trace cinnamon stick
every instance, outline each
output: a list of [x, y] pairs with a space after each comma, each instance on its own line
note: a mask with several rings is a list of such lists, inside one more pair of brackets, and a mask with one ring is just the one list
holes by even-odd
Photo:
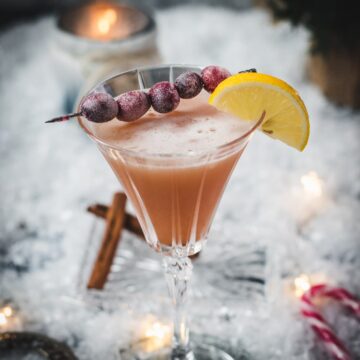
[[[144, 239], [145, 239], [142, 229], [138, 220], [135, 216], [127, 213], [125, 213], [125, 217], [123, 226], [127, 230], [139, 236]], [[101, 218], [106, 218], [109, 207], [105, 205], [101, 204], [95, 204], [88, 207], [87, 211]]]
[[115, 193], [113, 199], [111, 207], [106, 212], [106, 227], [101, 244], [100, 250], [95, 261], [91, 275], [87, 285], [88, 288], [103, 289], [113, 261], [119, 241], [125, 218], [126, 195], [122, 193]]
[[[125, 229], [137, 235], [142, 239], [145, 240], [145, 237], [139, 222], [136, 216], [126, 213], [125, 212], [125, 217], [123, 225]], [[109, 210], [109, 207], [105, 205], [101, 204], [93, 204], [95, 205], [90, 205], [87, 209], [87, 211], [101, 218], [106, 218], [106, 215]], [[200, 252], [190, 256], [191, 259], [195, 259], [199, 256]]]
[[94, 205], [90, 205], [87, 209], [87, 211], [97, 216], [98, 217], [106, 219], [104, 218], [106, 218], [109, 207], [105, 205], [101, 204], [92, 204]]

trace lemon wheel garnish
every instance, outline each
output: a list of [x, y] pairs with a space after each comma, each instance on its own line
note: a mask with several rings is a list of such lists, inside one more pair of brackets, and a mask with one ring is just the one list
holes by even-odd
[[279, 140], [301, 151], [306, 147], [309, 138], [310, 130], [309, 118], [305, 105], [295, 89], [282, 80], [269, 75], [257, 73], [241, 73], [230, 77], [219, 84], [209, 98], [209, 103], [222, 111], [230, 113], [244, 120], [258, 120], [263, 112], [266, 112], [265, 119], [261, 127], [262, 131], [271, 137]]

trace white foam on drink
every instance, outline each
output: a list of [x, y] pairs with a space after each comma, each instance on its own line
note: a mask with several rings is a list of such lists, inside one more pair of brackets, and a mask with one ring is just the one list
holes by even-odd
[[116, 120], [103, 124], [97, 124], [92, 128], [94, 135], [111, 145], [124, 149], [142, 153], [171, 154], [180, 154], [210, 150], [239, 138], [253, 126], [253, 122], [242, 121], [238, 118], [228, 114], [218, 111], [215, 107], [208, 105], [207, 100], [208, 95], [204, 92], [197, 97], [189, 100], [181, 100], [179, 107], [173, 112], [166, 114], [158, 114], [151, 110], [143, 117], [131, 123], [126, 123]]

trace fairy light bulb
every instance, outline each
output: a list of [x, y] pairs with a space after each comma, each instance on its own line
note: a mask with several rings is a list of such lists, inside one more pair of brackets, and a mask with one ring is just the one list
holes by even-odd
[[309, 276], [305, 274], [302, 274], [300, 275], [294, 279], [294, 290], [295, 296], [300, 298], [300, 297], [310, 289], [311, 285], [310, 277]]
[[2, 310], [3, 314], [7, 317], [9, 317], [13, 315], [13, 311], [11, 307], [9, 306], [5, 306]]
[[0, 327], [2, 327], [6, 325], [7, 325], [8, 321], [7, 318], [4, 313], [0, 312]]
[[143, 323], [141, 332], [142, 336], [145, 340], [143, 343], [144, 349], [146, 352], [150, 352], [158, 350], [169, 345], [171, 342], [172, 335], [171, 326], [160, 321], [153, 316], [151, 315], [146, 317]]
[[13, 307], [9, 305], [4, 305], [6, 306], [0, 307], [0, 331], [18, 331], [22, 329], [22, 320], [18, 313]]
[[321, 197], [323, 194], [323, 182], [322, 180], [315, 171], [310, 171], [310, 172], [306, 174], [301, 177], [301, 182], [303, 187], [306, 194], [311, 196], [317, 198]]

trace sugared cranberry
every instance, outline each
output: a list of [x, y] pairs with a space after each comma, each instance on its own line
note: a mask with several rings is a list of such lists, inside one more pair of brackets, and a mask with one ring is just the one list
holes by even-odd
[[160, 113], [167, 113], [172, 111], [176, 109], [180, 101], [180, 97], [178, 92], [175, 87], [175, 85], [167, 81], [163, 81], [156, 84], [150, 89], [149, 94], [150, 100], [154, 110]]
[[119, 108], [117, 103], [110, 94], [104, 93], [99, 92], [90, 94], [85, 98], [81, 105], [80, 109], [80, 113], [90, 121], [98, 123], [106, 122], [111, 120], [117, 116]]
[[142, 91], [134, 90], [135, 91], [130, 91], [120, 95], [115, 99], [119, 106], [119, 112], [117, 118], [120, 120], [129, 122], [138, 119], [144, 115], [148, 111], [150, 107], [150, 101], [149, 97], [146, 93]]
[[224, 80], [230, 76], [232, 76], [230, 72], [224, 68], [217, 66], [208, 66], [202, 70], [201, 75], [205, 90], [209, 92], [210, 93], [212, 93], [219, 84]]
[[175, 86], [179, 94], [180, 98], [187, 99], [193, 98], [194, 97], [198, 95], [201, 91], [203, 87], [203, 83], [201, 78], [197, 73], [193, 72], [186, 72], [177, 77], [175, 81]]

